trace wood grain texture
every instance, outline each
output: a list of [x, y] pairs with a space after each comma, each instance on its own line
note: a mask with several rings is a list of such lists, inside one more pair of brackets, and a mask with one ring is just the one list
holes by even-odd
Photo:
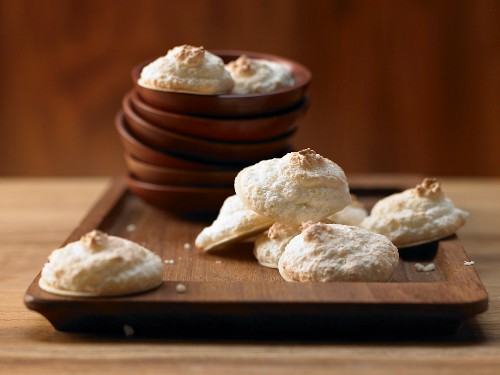
[[187, 43], [214, 49], [242, 49], [272, 53], [294, 59], [309, 67], [314, 76], [311, 88], [311, 107], [296, 137], [296, 148], [311, 147], [336, 161], [348, 172], [418, 172], [426, 174], [471, 175], [500, 175], [500, 139], [496, 134], [500, 116], [500, 4], [493, 0], [388, 1], [322, 0], [306, 2], [300, 0], [250, 1], [217, 0], [155, 1], [108, 0], [104, 2], [51, 0], [40, 2], [24, 0], [3, 0], [0, 5], [0, 70], [3, 74], [0, 95], [0, 175], [114, 175], [124, 168], [121, 147], [112, 125], [122, 97], [131, 87], [130, 70], [137, 62], [163, 54], [172, 46]]
[[459, 234], [490, 296], [489, 310], [464, 325], [454, 337], [441, 337], [404, 339], [332, 338], [321, 341], [308, 340], [290, 341], [236, 339], [227, 341], [165, 340], [160, 338], [116, 337], [59, 333], [41, 316], [26, 309], [23, 305], [23, 294], [51, 250], [57, 247], [78, 223], [110, 182], [106, 179], [0, 179], [0, 280], [2, 284], [0, 295], [0, 374], [21, 374], [113, 373], [130, 374], [144, 373], [179, 374], [263, 373], [284, 374], [423, 374], [497, 374], [500, 363], [500, 287], [498, 250], [500, 243], [498, 229], [500, 225], [500, 180], [446, 179], [442, 181], [445, 190], [458, 206], [469, 211], [472, 215]]
[[[203, 253], [196, 249], [193, 242], [199, 232], [213, 220], [199, 222], [176, 216], [148, 205], [129, 192], [124, 179], [117, 179], [111, 188], [65, 242], [78, 241], [84, 234], [95, 229], [139, 243], [158, 254], [165, 263], [162, 285], [154, 290], [131, 296], [83, 299], [50, 294], [40, 289], [36, 277], [25, 295], [25, 303], [27, 307], [42, 314], [60, 331], [122, 333], [124, 324], [133, 327], [135, 332], [143, 335], [161, 332], [168, 337], [190, 336], [213, 337], [216, 332], [226, 338], [238, 335], [258, 335], [268, 338], [293, 332], [292, 338], [314, 335], [321, 338], [334, 334], [385, 333], [389, 327], [394, 335], [454, 333], [462, 322], [486, 310], [488, 297], [474, 268], [464, 266], [463, 262], [470, 260], [459, 240], [454, 236], [417, 248], [401, 250], [399, 265], [391, 283], [286, 283], [275, 269], [260, 266], [252, 255], [253, 242], [237, 243], [222, 251]], [[372, 188], [369, 180], [367, 185], [350, 183], [350, 190], [370, 209], [369, 202], [382, 198], [381, 191]], [[386, 192], [392, 186], [401, 191], [418, 183], [420, 178], [405, 184], [403, 178], [394, 178], [382, 191]], [[435, 272], [416, 272], [415, 262], [435, 263]], [[187, 290], [183, 293], [176, 293], [176, 285], [180, 281]], [[129, 232], [129, 224], [136, 225], [136, 230]]]

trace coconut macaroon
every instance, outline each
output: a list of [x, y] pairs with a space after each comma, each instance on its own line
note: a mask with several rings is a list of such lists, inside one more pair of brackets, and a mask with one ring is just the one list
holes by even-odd
[[351, 202], [347, 180], [343, 170], [336, 164], [330, 160], [323, 157], [309, 148], [301, 151], [288, 153], [284, 157], [266, 160], [245, 168], [239, 172], [235, 180], [235, 189], [236, 193], [243, 203], [256, 212], [273, 220], [273, 222], [294, 223], [299, 224], [306, 221], [319, 221], [341, 210]]
[[157, 59], [142, 69], [138, 84], [144, 87], [149, 88], [167, 91], [210, 95], [217, 94], [225, 94], [230, 92], [234, 85], [234, 82], [229, 73], [225, 68], [223, 60], [219, 57], [207, 51], [202, 47], [197, 47], [186, 45], [182, 45], [169, 50], [167, 54]]
[[342, 210], [330, 216], [328, 219], [337, 224], [341, 224], [355, 226], [360, 226], [362, 221], [368, 216], [368, 212], [362, 203], [358, 201], [356, 196], [351, 195], [352, 202], [346, 207]]
[[397, 249], [387, 237], [373, 233], [358, 227], [337, 224], [305, 223], [303, 232], [292, 239], [286, 247], [279, 261], [278, 268], [281, 275], [286, 281], [315, 282], [347, 281], [378, 282], [390, 281], [398, 263], [399, 257]]
[[238, 196], [234, 195], [227, 198], [224, 202], [215, 221], [210, 226], [203, 229], [198, 235], [195, 241], [196, 246], [205, 250], [205, 251], [218, 249], [227, 245], [264, 231], [272, 225], [273, 221], [256, 213], [243, 204]]
[[163, 263], [159, 256], [147, 249], [131, 241], [118, 237], [108, 235], [98, 230], [94, 230], [86, 234], [78, 241], [70, 243], [63, 247], [52, 252], [42, 270], [39, 285], [44, 290], [51, 293], [74, 296], [89, 297], [118, 295], [129, 294], [148, 290], [157, 287], [162, 283], [163, 271]]
[[276, 62], [263, 59], [255, 59], [242, 55], [236, 60], [229, 62], [226, 66], [235, 83], [231, 93], [240, 95], [258, 93], [266, 93], [284, 87], [292, 86], [295, 82], [291, 71], [284, 65]]
[[385, 235], [398, 247], [405, 247], [424, 242], [440, 239], [452, 234], [465, 224], [468, 213], [454, 206], [453, 202], [445, 195], [438, 180], [431, 178], [425, 178], [422, 183], [413, 188], [389, 196], [378, 201], [371, 211], [370, 216], [363, 220], [361, 226], [373, 232]]
[[287, 244], [297, 235], [301, 233], [301, 226], [292, 224], [291, 225], [277, 222], [272, 225], [269, 229], [256, 239], [254, 249], [254, 254], [260, 265], [272, 268], [278, 268], [278, 263], [281, 256], [284, 251]]

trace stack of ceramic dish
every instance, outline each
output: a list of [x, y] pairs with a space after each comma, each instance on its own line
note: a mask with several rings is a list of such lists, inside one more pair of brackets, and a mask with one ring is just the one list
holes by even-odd
[[206, 211], [219, 208], [223, 200], [234, 193], [233, 184], [236, 174], [244, 167], [265, 159], [282, 156], [291, 150], [291, 140], [307, 108], [306, 91], [311, 78], [310, 72], [300, 64], [280, 57], [266, 54], [238, 51], [212, 51], [227, 63], [244, 54], [252, 58], [266, 59], [282, 63], [290, 69], [295, 79], [295, 85], [267, 93], [242, 95], [202, 95], [162, 91], [143, 87], [137, 84], [142, 68], [150, 62], [141, 63], [132, 70], [134, 89], [124, 96], [121, 110], [116, 117], [115, 124], [125, 151], [125, 158], [129, 173], [128, 184], [131, 191], [153, 205], [177, 212]]

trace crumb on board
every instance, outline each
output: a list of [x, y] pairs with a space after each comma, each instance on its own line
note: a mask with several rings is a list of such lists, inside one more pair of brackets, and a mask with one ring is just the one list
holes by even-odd
[[475, 264], [475, 262], [473, 261], [464, 261], [464, 266], [471, 266]]
[[184, 243], [183, 247], [185, 250], [189, 250], [193, 247], [192, 246], [191, 244], [186, 242], [187, 243]]
[[187, 289], [186, 285], [182, 283], [178, 283], [177, 285], [176, 283], [176, 292], [181, 294], [186, 292], [187, 290]]
[[220, 260], [216, 260], [215, 262], [216, 264], [220, 264], [223, 262]]
[[125, 336], [129, 337], [134, 335], [134, 330], [132, 326], [125, 324], [123, 327], [123, 329]]
[[163, 263], [168, 264], [175, 264], [175, 260], [173, 259], [167, 259], [163, 261], [165, 262]]
[[416, 271], [419, 272], [430, 272], [435, 270], [435, 266], [434, 263], [430, 263], [426, 265], [424, 265], [420, 263], [416, 263], [415, 266]]
[[129, 233], [135, 232], [137, 230], [137, 226], [134, 224], [130, 224], [126, 226], [126, 231]]

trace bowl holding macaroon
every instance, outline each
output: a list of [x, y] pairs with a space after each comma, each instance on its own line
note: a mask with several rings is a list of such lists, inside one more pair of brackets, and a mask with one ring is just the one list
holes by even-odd
[[[125, 159], [136, 161], [148, 170], [148, 181], [143, 180], [141, 175], [134, 168], [128, 168], [129, 180], [137, 184], [164, 180], [163, 173], [157, 167], [169, 168], [171, 174], [182, 174], [194, 164], [201, 177], [196, 179], [196, 171], [190, 171], [190, 179], [180, 179], [175, 183], [159, 183], [151, 193], [146, 195], [149, 185], [143, 184], [139, 196], [157, 207], [158, 200], [149, 199], [159, 191], [170, 191], [184, 188], [192, 194], [191, 199], [197, 199], [195, 187], [203, 187], [205, 198], [216, 210], [222, 202], [221, 189], [231, 190], [233, 184], [217, 177], [222, 173], [232, 173], [233, 180], [239, 170], [260, 160], [283, 156], [293, 149], [293, 139], [307, 111], [309, 104], [307, 93], [312, 74], [305, 66], [287, 58], [265, 53], [233, 50], [208, 50], [203, 47], [181, 45], [170, 49], [165, 55], [137, 64], [132, 70], [133, 88], [123, 96], [122, 107], [116, 117], [116, 127], [125, 150]], [[183, 211], [181, 203], [176, 202], [175, 211]], [[221, 182], [204, 186], [203, 181]], [[175, 210], [168, 204], [162, 204], [162, 208]], [[186, 203], [186, 210], [191, 210], [192, 205]], [[155, 171], [162, 175], [154, 176]]]
[[148, 104], [168, 111], [190, 115], [235, 118], [239, 117], [262, 116], [286, 111], [304, 101], [311, 78], [311, 73], [306, 67], [292, 60], [266, 53], [232, 50], [208, 51], [203, 48], [184, 45], [173, 48], [166, 55], [155, 60], [138, 64], [132, 71], [132, 78], [139, 96]]

